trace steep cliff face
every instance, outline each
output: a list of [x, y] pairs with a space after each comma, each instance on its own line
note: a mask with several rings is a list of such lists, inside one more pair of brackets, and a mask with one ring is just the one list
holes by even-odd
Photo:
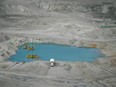
[[106, 1], [102, 0], [1, 0], [0, 3], [0, 14], [3, 15], [10, 14], [27, 15], [38, 15], [40, 10], [44, 10], [54, 12], [62, 13], [66, 13], [69, 14], [67, 13], [77, 12], [90, 13], [95, 17], [103, 17], [104, 13], [105, 15], [105, 17], [109, 17], [110, 18], [109, 14], [113, 15], [114, 17], [116, 13], [116, 3], [112, 2], [115, 0], [104, 0]]

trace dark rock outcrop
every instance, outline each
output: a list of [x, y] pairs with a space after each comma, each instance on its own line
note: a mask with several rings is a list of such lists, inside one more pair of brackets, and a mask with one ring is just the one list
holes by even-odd
[[10, 39], [10, 37], [2, 33], [0, 35], [0, 42], [2, 42]]

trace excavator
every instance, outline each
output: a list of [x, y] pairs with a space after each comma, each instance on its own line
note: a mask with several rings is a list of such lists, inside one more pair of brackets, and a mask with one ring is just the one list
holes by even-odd
[[34, 48], [26, 45], [24, 45], [23, 49], [32, 50], [34, 50]]
[[36, 59], [40, 57], [38, 55], [34, 55], [28, 54], [26, 57], [26, 58], [31, 59]]

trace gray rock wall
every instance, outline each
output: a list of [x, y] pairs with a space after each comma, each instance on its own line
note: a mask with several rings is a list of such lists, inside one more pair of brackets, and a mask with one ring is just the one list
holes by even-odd
[[39, 10], [42, 9], [48, 11], [58, 12], [63, 13], [80, 12], [88, 13], [88, 12], [92, 14], [95, 17], [101, 17], [112, 18], [116, 18], [114, 17], [116, 13], [116, 5], [115, 7], [116, 2], [113, 0], [108, 1], [110, 0], [105, 1], [97, 0], [82, 0], [84, 1], [78, 0], [79, 1], [75, 0], [71, 1], [73, 0], [38, 0], [40, 1], [34, 0], [33, 1], [27, 0], [19, 0], [21, 1], [15, 0], [1, 0], [0, 3], [0, 14], [3, 15], [13, 14], [24, 15], [37, 15], [39, 14]]

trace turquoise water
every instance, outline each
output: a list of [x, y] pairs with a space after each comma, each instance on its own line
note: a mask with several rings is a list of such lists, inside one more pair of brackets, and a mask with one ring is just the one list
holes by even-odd
[[53, 58], [58, 61], [69, 61], [73, 62], [78, 61], [82, 62], [86, 61], [87, 62], [91, 62], [95, 60], [99, 57], [105, 56], [101, 53], [100, 49], [92, 48], [80, 48], [72, 46], [68, 46], [55, 44], [45, 43], [30, 43], [27, 45], [32, 46], [36, 49], [35, 50], [29, 51], [25, 49], [23, 49], [23, 47], [24, 45], [19, 46], [17, 51], [15, 55], [13, 55], [8, 59], [11, 61], [22, 62], [26, 61], [24, 62], [28, 62], [35, 61], [31, 59], [28, 59], [27, 60], [26, 55], [30, 54], [39, 55], [40, 59], [39, 57], [39, 60], [43, 60], [48, 61], [51, 59], [49, 58]]

